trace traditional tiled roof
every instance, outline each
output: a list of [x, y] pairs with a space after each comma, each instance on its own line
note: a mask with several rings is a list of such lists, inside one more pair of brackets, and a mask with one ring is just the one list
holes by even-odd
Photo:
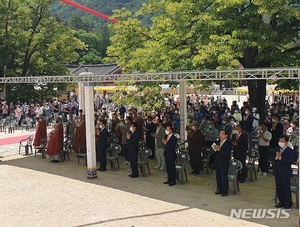
[[117, 74], [121, 73], [121, 67], [119, 66], [115, 63], [110, 63], [112, 64], [106, 64], [88, 65], [66, 65], [66, 66], [72, 74], [77, 76], [81, 73], [84, 72], [86, 72], [86, 68], [88, 68], [88, 72], [92, 72], [95, 75], [115, 74]]

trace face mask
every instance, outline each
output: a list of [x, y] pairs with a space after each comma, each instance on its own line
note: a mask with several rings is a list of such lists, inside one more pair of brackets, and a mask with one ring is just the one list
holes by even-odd
[[272, 113], [268, 112], [268, 116], [272, 115], [270, 114]]
[[231, 113], [226, 114], [229, 116], [231, 116]]
[[216, 111], [213, 111], [213, 113], [216, 113]]
[[282, 148], [286, 145], [282, 142], [278, 142], [278, 145]]
[[226, 124], [227, 122], [226, 121], [222, 121], [222, 124]]
[[254, 109], [252, 112], [253, 113], [255, 113]]
[[294, 116], [297, 116], [297, 113], [294, 113]]
[[247, 111], [245, 111], [245, 114], [248, 115], [250, 113]]
[[100, 124], [100, 121], [97, 121], [97, 124]]
[[195, 130], [195, 126], [193, 126], [192, 129]]
[[275, 123], [276, 121], [276, 119], [272, 119], [272, 122]]
[[168, 135], [169, 133], [169, 131], [167, 130], [165, 130], [165, 134]]
[[286, 113], [288, 110], [289, 109], [285, 109]]
[[225, 113], [228, 113], [228, 110], [225, 110]]
[[213, 126], [211, 125], [209, 125], [209, 128], [213, 128]]
[[133, 127], [130, 127], [130, 131], [133, 132]]
[[235, 113], [238, 113], [238, 110], [235, 110]]
[[178, 114], [178, 111], [175, 111], [175, 114]]

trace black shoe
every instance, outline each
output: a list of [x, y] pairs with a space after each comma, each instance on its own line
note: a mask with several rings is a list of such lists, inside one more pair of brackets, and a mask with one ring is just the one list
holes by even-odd
[[131, 175], [131, 174], [127, 176], [129, 177], [133, 176]]
[[291, 210], [292, 207], [290, 206], [284, 206], [284, 209], [287, 210]]
[[106, 171], [106, 169], [101, 169], [98, 171]]
[[218, 191], [214, 193], [217, 195], [219, 195], [223, 193]]
[[194, 172], [194, 175], [199, 175], [201, 173], [199, 172]]
[[164, 184], [169, 184], [171, 182], [167, 181], [165, 182], [162, 183]]
[[221, 196], [224, 197], [228, 195], [228, 193], [222, 193]]
[[60, 161], [56, 160], [53, 160], [53, 163], [58, 163]]
[[239, 183], [245, 183], [245, 180], [240, 180]]
[[49, 162], [54, 162], [56, 160], [52, 160]]
[[131, 178], [135, 178], [139, 177], [139, 175], [132, 175]]
[[285, 207], [285, 205], [281, 203], [278, 204], [274, 206], [277, 208]]
[[171, 182], [170, 181], [169, 186], [173, 186], [177, 184], [175, 182]]

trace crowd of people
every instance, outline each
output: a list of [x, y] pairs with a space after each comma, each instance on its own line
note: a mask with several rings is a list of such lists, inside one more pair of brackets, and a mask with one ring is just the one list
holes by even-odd
[[[229, 160], [232, 156], [243, 164], [243, 168], [238, 176], [239, 183], [244, 183], [247, 177], [246, 161], [247, 153], [257, 148], [260, 156], [259, 163], [260, 175], [267, 176], [270, 168], [274, 168], [273, 173], [275, 175], [277, 191], [281, 206], [290, 207], [292, 202], [287, 198], [286, 187], [282, 182], [286, 182], [285, 177], [292, 177], [286, 173], [282, 179], [282, 172], [276, 170], [276, 164], [279, 169], [298, 162], [299, 120], [299, 107], [295, 104], [285, 104], [279, 100], [268, 107], [264, 115], [260, 116], [257, 109], [245, 101], [241, 107], [235, 100], [230, 105], [226, 99], [210, 97], [187, 96], [188, 116], [182, 116], [179, 111], [180, 101], [178, 97], [175, 101], [172, 96], [166, 101], [166, 107], [159, 110], [153, 110], [149, 113], [144, 113], [133, 107], [117, 106], [109, 112], [103, 103], [103, 97], [95, 96], [95, 110], [94, 114], [95, 126], [97, 158], [100, 162], [99, 171], [106, 171], [106, 157], [107, 141], [111, 133], [115, 136], [122, 148], [122, 153], [126, 160], [125, 164], [131, 165], [132, 172], [128, 177], [135, 178], [140, 175], [137, 166], [138, 146], [139, 140], [145, 140], [145, 147], [150, 148], [152, 152], [151, 159], [157, 158], [156, 170], [162, 171], [166, 170], [168, 174], [168, 180], [164, 183], [172, 186], [176, 184], [175, 173], [175, 166], [177, 138], [173, 135], [181, 130], [187, 130], [187, 148], [190, 156], [191, 174], [199, 175], [203, 169], [203, 158], [202, 147], [211, 146], [216, 152], [210, 156], [210, 165], [216, 172], [218, 190], [215, 194], [228, 195], [228, 180], [227, 176]], [[46, 125], [51, 118], [55, 120], [48, 144], [47, 156], [52, 158], [52, 162], [59, 162], [59, 153], [62, 148], [64, 134], [72, 140], [72, 149], [77, 153], [85, 153], [84, 149], [79, 152], [79, 148], [84, 148], [86, 144], [85, 120], [84, 111], [78, 109], [77, 100], [71, 97], [70, 101], [60, 101], [54, 100], [40, 104], [7, 104], [3, 101], [1, 108], [3, 118], [13, 114], [21, 120], [23, 115], [37, 118], [38, 124], [36, 131], [35, 145], [40, 146], [38, 141], [42, 141]], [[187, 122], [185, 129], [180, 129], [180, 121], [183, 117]], [[290, 152], [282, 152], [282, 148], [286, 149]], [[281, 166], [277, 162], [286, 163]]]

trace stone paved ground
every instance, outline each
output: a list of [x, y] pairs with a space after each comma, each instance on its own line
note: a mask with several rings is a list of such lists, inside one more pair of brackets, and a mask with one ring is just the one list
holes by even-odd
[[[253, 182], [248, 181], [240, 186], [240, 192], [234, 196], [231, 189], [228, 197], [221, 197], [214, 194], [216, 185], [214, 174], [206, 175], [202, 173], [198, 176], [188, 175], [189, 182], [183, 185], [178, 182], [176, 186], [170, 187], [161, 183], [165, 180], [165, 172], [154, 170], [155, 161], [150, 160], [151, 175], [134, 179], [128, 177], [128, 166], [123, 165], [124, 159], [120, 157], [121, 170], [115, 172], [108, 167], [108, 171], [99, 173], [96, 179], [87, 179], [86, 168], [82, 159], [78, 166], [75, 154], [71, 152], [71, 160], [55, 164], [46, 159], [42, 159], [40, 155], [36, 158], [32, 155], [27, 156], [18, 154], [18, 143], [0, 146], [1, 163], [0, 168], [0, 180], [1, 184], [0, 191], [1, 200], [0, 207], [0, 226], [6, 227], [19, 226], [65, 226], [104, 226], [127, 227], [176, 226], [273, 226], [298, 226], [298, 211], [295, 207], [289, 212], [290, 216], [288, 219], [241, 219], [229, 218], [230, 209], [247, 208], [275, 208], [272, 199], [274, 192], [274, 179], [272, 175], [264, 177], [260, 176]], [[13, 135], [0, 132], [0, 139], [29, 133], [16, 131]]]

